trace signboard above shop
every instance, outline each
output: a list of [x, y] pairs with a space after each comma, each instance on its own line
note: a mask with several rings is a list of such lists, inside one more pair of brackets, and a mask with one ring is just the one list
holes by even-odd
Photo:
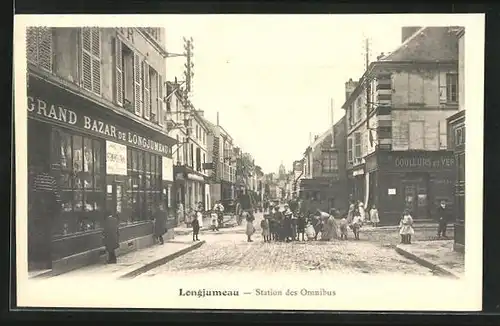
[[388, 170], [399, 171], [433, 171], [454, 170], [455, 166], [455, 159], [452, 151], [447, 151], [399, 151], [397, 152], [390, 152], [384, 155], [379, 155], [379, 168]]
[[159, 142], [147, 136], [125, 128], [114, 123], [107, 118], [94, 116], [80, 108], [70, 108], [43, 98], [34, 96], [28, 96], [27, 109], [28, 113], [28, 117], [76, 130], [115, 142], [145, 150], [166, 156], [171, 156], [171, 147], [165, 144]]

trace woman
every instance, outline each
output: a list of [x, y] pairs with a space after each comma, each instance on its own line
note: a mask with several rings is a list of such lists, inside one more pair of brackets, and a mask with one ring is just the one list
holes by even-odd
[[247, 212], [246, 211], [242, 213], [246, 220], [246, 228], [247, 242], [253, 242], [253, 240], [251, 240], [251, 236], [254, 234], [255, 230], [255, 228], [253, 224], [253, 219], [251, 215]]
[[166, 233], [166, 215], [167, 213], [163, 210], [163, 206], [162, 203], [159, 203], [154, 213], [154, 234], [155, 238], [159, 241], [160, 245], [163, 245], [164, 243], [163, 235]]
[[324, 212], [320, 212], [321, 215], [320, 215], [323, 221], [323, 230], [321, 234], [321, 240], [324, 241], [330, 241], [336, 238], [337, 238], [337, 231], [336, 229], [337, 227], [333, 217], [329, 214]]

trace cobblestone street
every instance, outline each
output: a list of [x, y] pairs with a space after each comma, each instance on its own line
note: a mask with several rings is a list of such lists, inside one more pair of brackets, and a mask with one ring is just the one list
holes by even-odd
[[349, 240], [345, 241], [336, 240], [331, 242], [312, 241], [285, 243], [264, 243], [260, 234], [259, 222], [261, 217], [260, 215], [255, 222], [257, 230], [253, 238], [254, 242], [248, 243], [244, 231], [245, 223], [241, 226], [214, 233], [207, 231], [200, 235], [200, 239], [206, 240], [206, 244], [200, 248], [180, 257], [141, 276], [142, 277], [151, 277], [159, 274], [212, 271], [257, 271], [271, 272], [288, 271], [317, 271], [329, 273], [366, 274], [393, 274], [433, 275], [432, 271], [417, 264], [399, 255], [390, 247], [384, 247], [374, 240], [361, 237], [360, 241]]

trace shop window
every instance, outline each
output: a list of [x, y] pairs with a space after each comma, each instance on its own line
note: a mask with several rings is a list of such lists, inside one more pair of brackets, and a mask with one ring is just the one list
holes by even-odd
[[130, 223], [150, 220], [152, 217], [152, 209], [158, 205], [162, 200], [161, 158], [160, 156], [131, 148], [127, 148], [127, 158], [128, 176], [129, 178], [127, 191], [128, 195], [128, 204], [130, 211], [124, 222]]
[[52, 132], [53, 153], [52, 160], [52, 170], [60, 176], [62, 208], [61, 220], [55, 224], [55, 235], [63, 235], [99, 229], [104, 215], [103, 168], [102, 170], [104, 156], [102, 152], [104, 148], [100, 140], [69, 133], [61, 129], [54, 128]]
[[33, 63], [46, 70], [52, 72], [53, 66], [53, 29], [45, 27], [27, 27], [26, 32], [27, 60], [32, 63]]

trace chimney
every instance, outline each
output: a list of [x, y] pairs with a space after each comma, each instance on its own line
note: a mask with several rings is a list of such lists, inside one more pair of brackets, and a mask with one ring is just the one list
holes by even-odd
[[423, 27], [417, 26], [408, 26], [406, 27], [402, 27], [402, 34], [401, 43], [403, 43], [420, 29]]
[[316, 141], [319, 137], [320, 136], [316, 135], [314, 137], [314, 141]]
[[358, 86], [358, 82], [353, 81], [351, 77], [345, 84], [346, 101], [348, 100], [350, 96], [356, 88]]

